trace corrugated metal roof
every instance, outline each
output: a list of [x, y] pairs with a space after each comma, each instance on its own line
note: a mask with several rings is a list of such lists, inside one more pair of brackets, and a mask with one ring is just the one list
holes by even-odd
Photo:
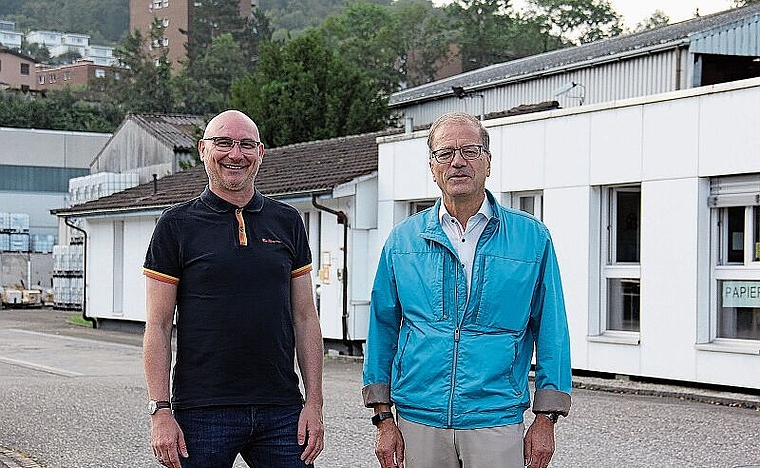
[[[266, 195], [280, 197], [330, 190], [339, 185], [378, 170], [378, 148], [376, 138], [401, 131], [394, 130], [302, 143], [266, 150], [263, 162], [255, 182], [256, 188]], [[200, 194], [209, 181], [203, 166], [199, 165], [181, 172], [158, 179], [155, 194], [153, 181], [102, 198], [63, 209], [52, 210], [53, 214], [68, 216], [105, 214], [111, 212], [137, 211], [155, 208], [160, 209], [192, 198]]]
[[135, 113], [126, 115], [125, 121], [131, 119], [157, 138], [162, 141], [175, 150], [186, 151], [192, 150], [196, 145], [197, 140], [194, 134], [195, 129], [199, 127], [204, 128], [206, 123], [203, 117], [194, 115], [176, 114], [140, 113]]
[[760, 13], [760, 4], [753, 4], [748, 6], [690, 20], [635, 34], [625, 35], [528, 57], [500, 64], [493, 65], [395, 93], [391, 96], [389, 103], [391, 107], [400, 107], [414, 102], [440, 98], [453, 95], [452, 86], [461, 86], [469, 90], [495, 87], [506, 81], [525, 79], [530, 76], [542, 73], [550, 73], [606, 61], [625, 54], [645, 53], [655, 48], [666, 48], [688, 43], [690, 35], [740, 21]]

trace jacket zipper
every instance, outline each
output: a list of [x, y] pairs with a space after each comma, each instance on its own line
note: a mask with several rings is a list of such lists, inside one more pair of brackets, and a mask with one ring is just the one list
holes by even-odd
[[454, 290], [455, 296], [455, 303], [456, 319], [454, 335], [454, 342], [451, 377], [450, 384], [449, 404], [447, 418], [447, 426], [451, 428], [453, 421], [453, 409], [456, 374], [458, 362], [458, 350], [460, 338], [460, 326], [458, 300], [458, 282], [459, 264], [457, 261], [457, 267], [455, 270], [455, 286]]

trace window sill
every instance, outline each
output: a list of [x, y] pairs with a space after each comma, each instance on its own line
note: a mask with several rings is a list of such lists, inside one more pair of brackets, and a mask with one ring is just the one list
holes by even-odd
[[718, 352], [738, 354], [760, 355], [760, 342], [748, 340], [722, 340], [718, 339], [710, 343], [696, 344], [695, 347], [697, 350], [713, 352]]
[[630, 332], [608, 331], [600, 335], [591, 336], [587, 336], [587, 341], [592, 342], [639, 346], [640, 342], [640, 334], [637, 332]]

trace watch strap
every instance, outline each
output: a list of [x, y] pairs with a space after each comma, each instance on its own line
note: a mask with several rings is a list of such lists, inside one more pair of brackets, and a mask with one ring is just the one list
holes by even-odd
[[380, 424], [380, 422], [381, 422], [387, 419], [393, 419], [393, 416], [394, 417], [392, 412], [384, 411], [385, 412], [380, 412], [376, 414], [371, 418], [372, 424], [376, 426]]
[[541, 413], [537, 413], [537, 415], [542, 415], [549, 419], [553, 424], [557, 423], [560, 416], [560, 412], [539, 412]]

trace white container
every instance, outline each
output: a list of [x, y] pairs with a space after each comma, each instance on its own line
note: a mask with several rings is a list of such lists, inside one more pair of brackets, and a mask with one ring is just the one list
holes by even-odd
[[28, 232], [29, 228], [29, 214], [25, 213], [10, 213], [10, 230], [16, 232]]

